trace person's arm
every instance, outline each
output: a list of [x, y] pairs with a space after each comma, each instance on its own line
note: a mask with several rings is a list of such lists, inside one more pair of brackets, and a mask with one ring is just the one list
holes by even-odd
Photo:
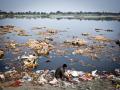
[[67, 77], [65, 74], [65, 69], [61, 68], [62, 75], [62, 79], [68, 78]]

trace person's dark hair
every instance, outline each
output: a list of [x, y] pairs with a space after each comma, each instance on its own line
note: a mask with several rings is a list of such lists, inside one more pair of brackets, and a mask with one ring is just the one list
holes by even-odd
[[36, 56], [34, 53], [33, 56]]
[[63, 64], [63, 67], [67, 67], [67, 64]]

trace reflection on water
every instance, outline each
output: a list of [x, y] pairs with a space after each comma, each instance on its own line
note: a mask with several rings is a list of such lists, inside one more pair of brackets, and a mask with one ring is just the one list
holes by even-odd
[[[9, 33], [3, 36], [1, 36], [2, 39], [7, 40], [14, 40], [19, 43], [24, 43], [28, 41], [28, 39], [33, 39], [42, 40], [44, 37], [42, 35], [38, 35], [37, 32], [39, 32], [31, 29], [34, 27], [42, 27], [53, 28], [58, 30], [65, 31], [65, 32], [58, 33], [58, 34], [53, 36], [54, 40], [53, 44], [54, 43], [58, 43], [58, 48], [59, 46], [59, 44], [63, 42], [65, 40], [70, 39], [76, 36], [80, 38], [88, 39], [88, 40], [90, 39], [86, 37], [81, 35], [81, 33], [89, 33], [94, 36], [97, 35], [102, 35], [113, 40], [120, 39], [120, 22], [116, 21], [103, 21], [85, 20], [80, 20], [74, 19], [70, 20], [66, 19], [59, 19], [61, 20], [45, 18], [44, 19], [40, 18], [34, 19], [28, 19], [24, 18], [20, 19], [12, 18], [10, 19], [1, 19], [0, 21], [0, 25], [12, 25], [23, 28], [27, 33], [31, 35], [32, 36], [18, 36], [14, 33]], [[64, 63], [66, 63], [70, 66], [68, 67], [71, 68], [78, 70], [89, 71], [96, 69], [101, 70], [113, 70], [116, 68], [120, 68], [120, 61], [113, 62], [112, 58], [108, 58], [107, 59], [108, 55], [103, 55], [104, 57], [101, 56], [98, 60], [91, 60], [91, 58], [80, 55], [67, 54], [62, 56], [60, 56], [56, 55], [54, 51], [52, 51], [49, 56], [51, 56], [51, 62], [47, 63], [46, 60], [48, 60], [48, 57], [42, 57], [44, 56], [39, 57], [39, 66], [35, 69], [45, 69], [43, 68], [55, 69], [59, 66]], [[9, 52], [7, 52], [4, 58], [9, 58], [9, 60], [13, 59], [15, 57]], [[114, 31], [112, 32], [107, 32], [103, 31], [97, 32], [95, 30], [96, 28], [105, 30], [110, 29]], [[0, 67], [3, 69], [5, 61], [0, 61], [1, 63]], [[21, 54], [19, 55], [24, 54], [25, 51], [30, 52], [32, 51], [30, 50], [26, 49], [25, 48]], [[76, 60], [74, 61], [76, 62], [71, 62], [70, 60], [71, 58]], [[118, 56], [120, 55], [120, 54], [116, 52]], [[85, 65], [80, 64], [82, 63], [85, 63]], [[72, 48], [66, 48], [69, 50]], [[111, 52], [114, 53], [116, 53], [115, 52]], [[9, 39], [8, 38], [9, 36]]]

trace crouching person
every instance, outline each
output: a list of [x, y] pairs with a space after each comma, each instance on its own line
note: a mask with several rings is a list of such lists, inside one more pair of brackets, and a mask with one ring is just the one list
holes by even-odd
[[56, 79], [59, 79], [64, 80], [68, 79], [66, 75], [65, 74], [66, 68], [67, 70], [67, 66], [68, 65], [64, 64], [62, 66], [56, 69], [55, 74]]

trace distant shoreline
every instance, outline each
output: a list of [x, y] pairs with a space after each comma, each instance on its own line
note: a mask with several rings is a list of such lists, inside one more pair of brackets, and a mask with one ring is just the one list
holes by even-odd
[[120, 21], [120, 16], [110, 16], [112, 15], [106, 16], [89, 16], [91, 15], [87, 16], [73, 15], [48, 15], [50, 16], [44, 15], [11, 15], [13, 16], [9, 15], [0, 15], [0, 19], [9, 18], [44, 18], [57, 19], [74, 19], [87, 20], [109, 20], [107, 21], [111, 20], [115, 20]]
[[27, 12], [2, 12], [1, 10], [0, 15], [0, 19], [9, 18], [43, 18], [58, 19], [73, 19], [88, 20], [109, 20], [107, 21], [111, 20], [115, 20], [120, 21], [120, 13], [105, 12], [59, 12], [61, 11], [47, 13], [45, 12], [29, 12], [31, 11]]

